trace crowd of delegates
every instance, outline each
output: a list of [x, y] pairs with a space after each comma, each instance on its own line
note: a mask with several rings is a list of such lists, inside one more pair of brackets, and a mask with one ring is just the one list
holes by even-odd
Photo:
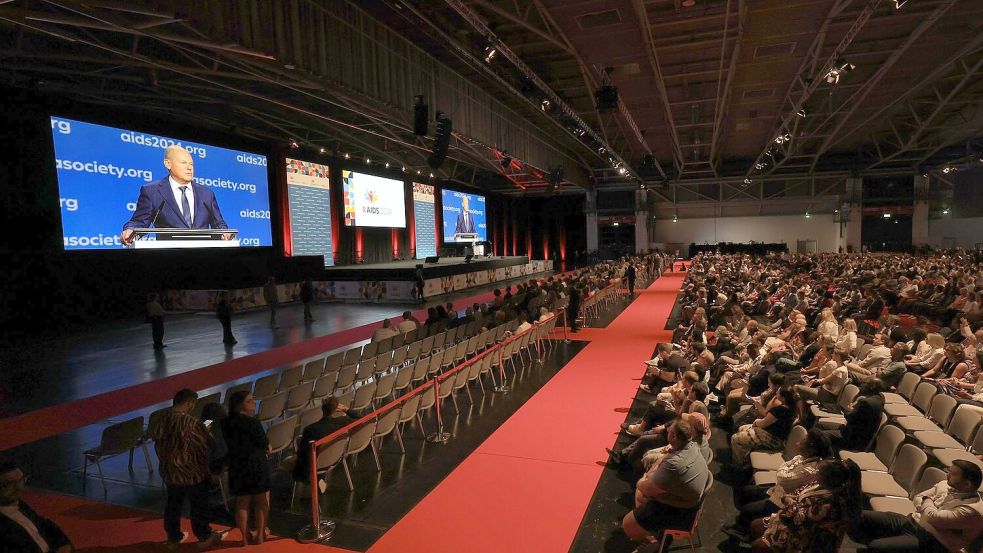
[[[738, 486], [739, 518], [724, 531], [757, 551], [836, 551], [846, 535], [874, 550], [937, 551], [979, 550], [983, 536], [983, 502], [980, 495], [980, 464], [962, 460], [948, 467], [948, 478], [929, 490], [915, 490], [911, 517], [865, 511], [858, 466], [840, 451], [868, 451], [881, 424], [885, 393], [894, 390], [906, 373], [913, 371], [961, 404], [983, 409], [983, 332], [978, 293], [983, 292], [983, 265], [975, 258], [959, 253], [932, 257], [777, 254], [762, 256], [705, 254], [694, 258], [679, 300], [679, 321], [670, 343], [659, 344], [640, 384], [639, 398], [649, 402], [642, 418], [621, 425], [633, 441], [625, 448], [608, 451], [616, 466], [642, 476], [636, 484], [636, 508], [623, 519], [623, 530], [634, 540], [659, 538], [664, 528], [685, 528], [699, 504], [698, 483], [707, 481], [710, 427], [707, 418], [729, 434], [730, 451], [724, 460], [734, 482], [749, 482], [752, 451], [782, 452], [795, 424], [808, 429], [800, 454], [780, 464], [774, 486]], [[859, 387], [859, 394], [841, 413], [836, 404], [841, 392], [850, 383]], [[843, 416], [816, 418], [814, 406]]]

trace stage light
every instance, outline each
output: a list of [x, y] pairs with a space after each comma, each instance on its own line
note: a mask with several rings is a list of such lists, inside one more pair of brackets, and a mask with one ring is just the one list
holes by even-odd
[[955, 170], [951, 167], [947, 166], [943, 168], [942, 171], [944, 174], [948, 174]]
[[387, 168], [387, 170], [390, 166], [390, 163], [386, 162], [388, 163], [385, 163], [385, 168]]
[[366, 158], [365, 161], [366, 164], [370, 164], [371, 162], [369, 158]]
[[677, 223], [678, 221], [677, 215], [676, 217], [674, 214], [672, 221], [673, 223]]
[[765, 165], [764, 163], [760, 163], [760, 162], [755, 164], [755, 169], [759, 170], [764, 169]]
[[322, 148], [319, 149], [319, 153], [322, 154], [322, 155], [326, 153], [326, 149], [322, 147]]
[[614, 227], [619, 227], [619, 222], [615, 222], [611, 225]]
[[948, 215], [949, 213], [949, 209], [947, 208], [943, 208], [942, 213], [944, 215]]
[[497, 52], [496, 48], [492, 46], [487, 46], [484, 50], [484, 61], [487, 63], [491, 63]]
[[299, 148], [299, 144], [296, 139], [292, 139], [288, 142], [288, 146], [292, 149], [297, 149]]
[[574, 131], [577, 136], [582, 137], [586, 134], [586, 130], [585, 130], [582, 128], [578, 128]]
[[749, 185], [753, 183], [752, 179], [748, 178], [745, 178], [743, 181], [745, 185]]
[[420, 175], [421, 173], [420, 169], [419, 171], [418, 169], [416, 172], [417, 175]]
[[805, 118], [807, 115], [807, 113], [805, 109], [804, 108], [799, 110], [798, 109], [797, 116], [799, 116], [801, 118]]
[[809, 219], [810, 217], [811, 219], [811, 214], [807, 211], [805, 213], [805, 218]]
[[547, 98], [543, 98], [540, 105], [541, 111], [546, 112], [547, 112], [551, 109], [552, 105], [549, 99]]
[[791, 137], [789, 133], [785, 133], [778, 136], [774, 140], [776, 144], [782, 144], [789, 141]]
[[345, 152], [344, 157], [346, 160], [350, 159], [350, 154]]
[[828, 71], [825, 77], [828, 84], [836, 84], [843, 75], [856, 69], [856, 64], [850, 63], [840, 59], [835, 62], [833, 67]]
[[599, 147], [598, 150], [598, 154], [602, 155], [606, 153], [607, 151], [605, 147]]
[[434, 178], [434, 174], [431, 172], [430, 174], [429, 172], [429, 177], [432, 178]]
[[894, 6], [896, 10], [900, 10], [907, 2], [909, 0], [894, 0]]
[[882, 217], [885, 219], [890, 219], [892, 216], [892, 214], [890, 213], [883, 213]]
[[624, 174], [626, 173], [626, 169], [623, 167], [622, 167], [618, 169], [619, 174], [625, 175]]

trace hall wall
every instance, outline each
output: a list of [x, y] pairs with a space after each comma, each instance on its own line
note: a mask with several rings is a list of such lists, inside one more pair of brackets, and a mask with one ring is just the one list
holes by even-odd
[[802, 215], [785, 216], [734, 217], [679, 219], [675, 223], [670, 219], [662, 218], [655, 220], [654, 244], [696, 244], [727, 242], [739, 243], [753, 241], [758, 242], [775, 243], [786, 242], [790, 251], [795, 252], [798, 240], [816, 240], [819, 252], [836, 252], [841, 243], [839, 224], [834, 222], [832, 213], [814, 215], [808, 219]]

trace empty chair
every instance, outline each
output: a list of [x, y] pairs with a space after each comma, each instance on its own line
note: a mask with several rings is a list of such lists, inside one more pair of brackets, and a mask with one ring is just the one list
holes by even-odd
[[981, 421], [980, 415], [972, 406], [964, 405], [958, 407], [950, 420], [945, 432], [937, 430], [914, 431], [913, 438], [924, 447], [930, 449], [958, 449], [964, 447], [969, 443]]
[[399, 347], [393, 351], [393, 356], [389, 363], [390, 367], [394, 367], [398, 368], [404, 364], [408, 358], [408, 352], [407, 348], [403, 347]]
[[358, 411], [371, 407], [377, 387], [376, 382], [371, 382], [356, 389], [350, 409]]
[[357, 365], [361, 357], [362, 346], [358, 346], [350, 349], [344, 352], [344, 356], [342, 364], [344, 366], [353, 365]]
[[861, 479], [861, 490], [865, 495], [876, 496], [883, 496], [906, 497], [913, 489], [927, 461], [927, 454], [919, 448], [911, 444], [905, 444], [901, 448], [888, 473], [877, 471], [863, 471]]
[[267, 430], [267, 438], [269, 445], [271, 455], [276, 455], [283, 451], [292, 445], [298, 424], [298, 417], [294, 416], [283, 419], [284, 420], [270, 426]]
[[421, 346], [421, 355], [428, 355], [433, 352], [435, 340], [435, 336], [428, 336], [423, 339]]
[[861, 470], [886, 472], [893, 462], [898, 451], [905, 439], [904, 431], [893, 425], [883, 425], [879, 431], [875, 440], [874, 452], [864, 452], [842, 451], [838, 454], [842, 460], [851, 460], [857, 464]]
[[456, 348], [451, 348], [449, 347], [443, 351], [441, 355], [441, 359], [439, 367], [441, 373], [449, 371], [454, 366], [455, 362], [455, 354]]
[[753, 469], [761, 471], [772, 471], [777, 470], [784, 462], [789, 460], [796, 456], [804, 443], [808, 432], [802, 425], [795, 425], [791, 430], [785, 444], [784, 452], [776, 452], [752, 451], [749, 458]]
[[906, 372], [897, 386], [897, 393], [887, 392], [881, 393], [886, 403], [907, 403], [910, 399], [921, 379], [919, 375], [913, 372]]
[[205, 406], [212, 403], [219, 404], [221, 397], [221, 392], [217, 392], [199, 398], [196, 402], [190, 413], [193, 418], [200, 418]]
[[280, 374], [272, 374], [260, 378], [256, 380], [253, 390], [254, 399], [261, 401], [277, 393], [279, 389], [279, 384]]
[[431, 357], [428, 356], [421, 359], [414, 365], [410, 365], [413, 369], [413, 374], [411, 378], [411, 383], [418, 383], [424, 381], [427, 377], [429, 370]]
[[283, 413], [287, 403], [288, 392], [278, 392], [278, 393], [260, 402], [257, 415], [258, 420], [263, 423], [269, 423], [280, 417]]
[[353, 386], [356, 378], [357, 370], [357, 365], [343, 367], [338, 376], [335, 386], [335, 391], [345, 391]]
[[371, 357], [360, 362], [357, 368], [355, 379], [358, 382], [363, 382], [373, 378], [375, 375], [377, 364], [377, 357]]
[[377, 354], [379, 354], [391, 351], [393, 347], [393, 337], [387, 337], [377, 342]]
[[402, 392], [410, 387], [417, 364], [414, 361], [409, 364], [399, 369], [395, 376], [392, 394], [395, 395]]
[[399, 409], [400, 413], [396, 430], [397, 436], [401, 451], [405, 451], [402, 436], [402, 426], [416, 418], [422, 398], [422, 394], [416, 394], [402, 403]]
[[344, 350], [330, 355], [325, 360], [324, 374], [341, 371], [340, 370], [343, 364], [343, 361], [345, 354]]
[[913, 502], [914, 496], [933, 487], [938, 483], [946, 478], [946, 473], [942, 470], [934, 467], [930, 467], [925, 469], [918, 483], [911, 491], [908, 497], [903, 498], [897, 497], [873, 497], [870, 499], [871, 509], [877, 512], [891, 512], [907, 516], [915, 513], [915, 508]]
[[[362, 425], [350, 434], [349, 444], [342, 463], [346, 473], [350, 478], [350, 470], [347, 462], [347, 458], [356, 456], [361, 452], [370, 447], [375, 434], [376, 421], [373, 420]], [[381, 466], [377, 453], [373, 448], [372, 452], [377, 470], [381, 470]]]
[[83, 488], [85, 487], [87, 472], [87, 467], [90, 462], [95, 463], [99, 472], [99, 476], [105, 492], [108, 492], [101, 466], [101, 460], [109, 457], [129, 452], [128, 470], [133, 471], [133, 450], [138, 446], [142, 448], [149, 473], [152, 469], [145, 443], [140, 442], [144, 432], [143, 417], [139, 416], [107, 427], [103, 430], [100, 443], [97, 447], [84, 451], [83, 482]]
[[430, 409], [433, 408], [436, 402], [436, 395], [432, 386], [426, 388], [423, 393], [416, 412], [416, 416], [421, 432], [425, 438], [426, 436], [421, 413]]
[[418, 340], [413, 342], [409, 344], [406, 355], [406, 360], [414, 361], [420, 357], [422, 350], [423, 342]]
[[[396, 430], [399, 422], [401, 412], [400, 408], [396, 407], [389, 410], [377, 417], [377, 420], [374, 439], [372, 441], [372, 445], [376, 458], [381, 450], [382, 442], [383, 438]], [[403, 451], [402, 445], [400, 445], [401, 451]]]
[[343, 405], [348, 408], [351, 408], [355, 393], [354, 390], [350, 390], [338, 396], [337, 397], [339, 405]]
[[328, 397], [333, 393], [337, 375], [335, 374], [330, 374], [319, 377], [315, 382], [312, 391], [311, 400], [312, 404], [320, 401]]
[[473, 404], [474, 402], [470, 389], [467, 385], [469, 380], [468, 379], [470, 373], [471, 367], [470, 365], [458, 370], [453, 379], [453, 390], [455, 397], [461, 388], [465, 389], [469, 398], [469, 402]]
[[427, 372], [428, 378], [433, 378], [440, 374], [444, 352], [439, 352], [430, 356], [428, 364], [428, 368]]
[[956, 399], [950, 396], [942, 394], [936, 394], [933, 398], [929, 409], [926, 416], [903, 416], [896, 419], [895, 423], [907, 432], [941, 430], [947, 426], [949, 421], [952, 417], [957, 405]]
[[454, 391], [455, 378], [452, 376], [445, 378], [439, 382], [438, 396], [438, 400], [443, 400], [450, 397], [454, 405], [456, 412], [460, 412]]
[[284, 410], [289, 413], [295, 411], [305, 408], [310, 404], [312, 396], [312, 388], [308, 386], [298, 386], [288, 391], [287, 394], [287, 398]]
[[372, 404], [377, 407], [382, 404], [383, 400], [392, 394], [397, 377], [397, 373], [389, 373], [379, 380], [373, 397]]
[[452, 345], [456, 345], [458, 338], [458, 334], [461, 327], [455, 327], [447, 330], [445, 340], [444, 342], [446, 348]]
[[446, 337], [446, 332], [442, 332], [434, 335], [433, 350], [435, 351], [439, 351], [443, 349], [445, 345]]
[[240, 383], [230, 387], [224, 392], [223, 401], [226, 411], [229, 411], [231, 398], [237, 391], [245, 391], [250, 392], [253, 388], [253, 382], [251, 381]]
[[324, 370], [325, 361], [323, 357], [304, 364], [300, 380], [300, 383], [308, 383], [313, 382], [316, 378], [320, 377]]
[[936, 449], [931, 451], [932, 455], [942, 464], [947, 467], [952, 465], [953, 460], [962, 459], [980, 465], [983, 469], [983, 464], [978, 456], [983, 455], [983, 427], [976, 432], [974, 440], [968, 449]]
[[810, 412], [814, 417], [821, 418], [841, 416], [859, 394], [859, 388], [852, 384], [847, 384], [840, 393], [837, 400], [835, 409], [832, 409], [827, 406], [813, 405], [810, 408]]
[[931, 404], [932, 398], [937, 394], [937, 388], [933, 383], [927, 382], [920, 382], [916, 388], [911, 400], [911, 404], [895, 403], [885, 404], [884, 411], [891, 418], [906, 416], [920, 416], [926, 412]]
[[[475, 360], [468, 366], [467, 375], [467, 382], [469, 383], [478, 380], [483, 396], [485, 392], [480, 378], [483, 365], [485, 362], [485, 358], [481, 359]], [[470, 397], [470, 390], [469, 395]]]
[[454, 364], [458, 365], [464, 362], [466, 360], [468, 341], [463, 341], [458, 343], [454, 350]]
[[280, 387], [278, 388], [282, 391], [288, 390], [298, 385], [300, 382], [303, 375], [303, 365], [295, 365], [284, 370], [281, 374]]
[[393, 365], [393, 360], [394, 352], [391, 351], [382, 353], [376, 357], [376, 365], [375, 372], [376, 374], [389, 372]]

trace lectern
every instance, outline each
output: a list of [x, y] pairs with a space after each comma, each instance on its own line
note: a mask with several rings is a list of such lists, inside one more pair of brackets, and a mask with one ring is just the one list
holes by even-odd
[[[176, 228], [136, 228], [133, 233], [133, 239], [129, 247], [135, 249], [147, 249], [218, 248], [233, 248], [241, 246], [237, 237], [238, 229], [198, 229]], [[231, 234], [233, 238], [229, 240], [222, 240], [224, 234]]]

